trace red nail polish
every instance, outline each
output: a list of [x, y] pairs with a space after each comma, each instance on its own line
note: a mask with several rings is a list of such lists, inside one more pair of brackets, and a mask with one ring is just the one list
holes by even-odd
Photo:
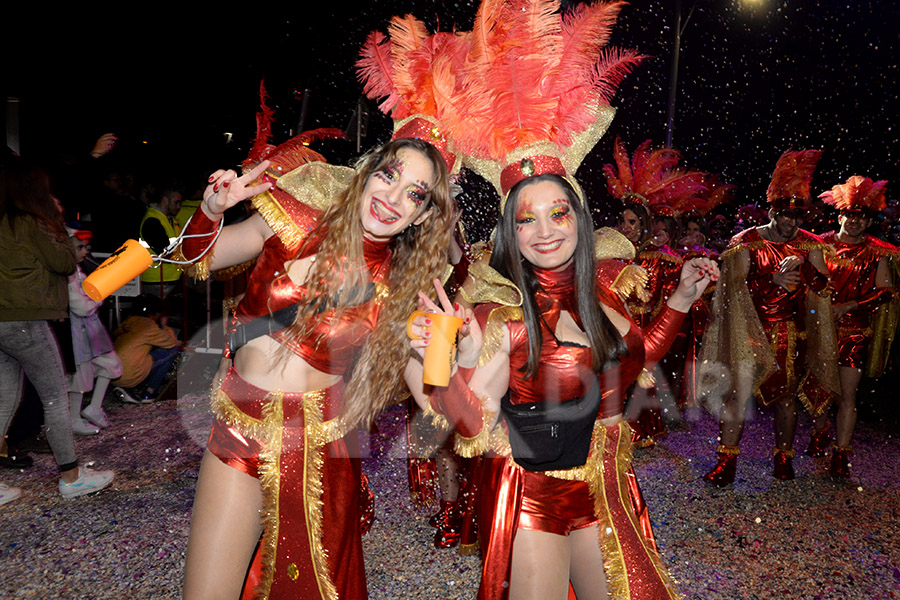
[[454, 309], [459, 311], [460, 307], [458, 303], [454, 303]]
[[214, 180], [214, 176], [211, 175], [208, 180], [209, 182], [213, 182]]
[[432, 321], [430, 319], [426, 319], [425, 321], [425, 325], [428, 326], [432, 325]]
[[217, 192], [219, 188], [219, 186], [217, 183], [214, 187], [214, 192]]
[[223, 183], [223, 187], [227, 187], [229, 186], [229, 182], [227, 181]]

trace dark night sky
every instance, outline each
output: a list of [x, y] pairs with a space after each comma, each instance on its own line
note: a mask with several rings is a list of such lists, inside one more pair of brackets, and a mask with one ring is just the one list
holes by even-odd
[[[277, 118], [276, 141], [283, 141], [298, 122], [301, 104], [294, 90], [311, 89], [306, 127], [347, 125], [361, 92], [353, 68], [358, 48], [371, 29], [382, 28], [393, 14], [414, 13], [432, 29], [470, 28], [477, 4], [474, 0], [382, 0], [364, 5], [334, 1], [314, 10], [307, 1], [287, 3], [281, 8], [266, 3], [267, 14], [178, 12], [137, 6], [88, 19], [82, 11], [48, 17], [28, 10], [3, 37], [5, 95], [21, 98], [22, 154], [48, 156], [90, 148], [95, 137], [112, 130], [122, 137], [118, 153], [155, 169], [202, 173], [213, 167], [239, 162], [254, 131], [259, 79], [265, 77]], [[888, 197], [896, 197], [900, 184], [898, 145], [900, 26], [896, 1], [755, 0], [756, 9], [739, 0], [683, 0], [683, 14], [695, 7], [683, 35], [673, 146], [683, 151], [687, 167], [721, 173], [736, 186], [738, 203], [761, 199], [778, 156], [787, 148], [825, 148], [813, 188], [820, 192], [856, 173], [889, 180]], [[577, 174], [593, 198], [606, 196], [600, 166], [611, 159], [612, 142], [618, 134], [630, 149], [645, 139], [664, 142], [675, 0], [635, 0], [622, 12], [612, 44], [635, 48], [652, 57], [627, 78], [613, 103], [619, 111], [610, 130]], [[389, 133], [389, 119], [375, 112], [363, 147], [371, 146]], [[334, 162], [346, 162], [353, 153], [349, 142], [326, 146], [326, 153]], [[224, 145], [225, 131], [235, 134], [232, 144]]]

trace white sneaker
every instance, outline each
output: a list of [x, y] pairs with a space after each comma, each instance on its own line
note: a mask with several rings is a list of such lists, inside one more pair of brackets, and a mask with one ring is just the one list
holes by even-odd
[[143, 402], [137, 399], [132, 396], [124, 389], [120, 387], [116, 386], [114, 389], [114, 394], [118, 400], [124, 403], [137, 404], [143, 404]]
[[59, 481], [59, 491], [64, 498], [71, 498], [99, 491], [106, 487], [114, 478], [114, 472], [107, 470], [97, 471], [81, 466], [79, 469], [79, 477], [73, 482], [69, 484], [65, 483], [61, 478]]
[[11, 487], [6, 484], [0, 483], [0, 505], [3, 505], [17, 498], [21, 495], [21, 488]]
[[90, 405], [81, 411], [81, 416], [102, 429], [108, 428], [109, 424], [104, 411], [100, 407], [94, 411]]
[[72, 418], [72, 429], [74, 434], [85, 436], [95, 435], [99, 433], [99, 429], [78, 416]]

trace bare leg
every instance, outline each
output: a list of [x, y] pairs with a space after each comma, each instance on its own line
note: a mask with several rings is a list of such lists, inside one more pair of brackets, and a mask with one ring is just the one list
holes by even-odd
[[599, 536], [598, 525], [571, 532], [569, 536], [569, 545], [571, 554], [570, 577], [574, 589], [579, 600], [608, 600], [607, 581], [603, 558], [599, 543]]
[[207, 450], [202, 459], [191, 523], [186, 559], [183, 597], [187, 600], [206, 599], [237, 599], [240, 595], [245, 576], [261, 532], [262, 495], [259, 480], [225, 464]]
[[94, 389], [89, 406], [95, 411], [99, 411], [102, 410], [102, 404], [104, 399], [110, 382], [110, 378], [105, 376], [98, 376], [95, 381]]
[[842, 399], [837, 411], [836, 424], [836, 445], [842, 447], [849, 447], [855, 426], [857, 418], [856, 398], [858, 386], [862, 377], [862, 371], [858, 368], [841, 366], [839, 371], [842, 391]]
[[546, 532], [517, 529], [513, 546], [509, 600], [563, 600], [567, 597], [570, 565], [570, 551], [567, 537]]
[[775, 404], [775, 424], [776, 446], [777, 450], [787, 451], [792, 449], [798, 417], [798, 412], [796, 399], [792, 397]]

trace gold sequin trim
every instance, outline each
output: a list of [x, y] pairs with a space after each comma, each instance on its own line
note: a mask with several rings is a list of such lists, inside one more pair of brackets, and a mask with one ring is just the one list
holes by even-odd
[[304, 446], [305, 454], [303, 483], [307, 526], [312, 563], [321, 596], [326, 600], [337, 600], [338, 595], [327, 564], [328, 554], [322, 543], [322, 496], [323, 492], [322, 473], [324, 466], [324, 448], [329, 435], [324, 424], [321, 406], [325, 396], [323, 391], [305, 393], [303, 400], [304, 422]]
[[491, 430], [496, 418], [496, 413], [487, 409], [487, 400], [479, 398], [481, 405], [482, 426], [478, 434], [474, 437], [468, 438], [458, 434], [455, 437], [454, 450], [460, 457], [469, 458], [482, 455], [492, 448], [492, 439]]

